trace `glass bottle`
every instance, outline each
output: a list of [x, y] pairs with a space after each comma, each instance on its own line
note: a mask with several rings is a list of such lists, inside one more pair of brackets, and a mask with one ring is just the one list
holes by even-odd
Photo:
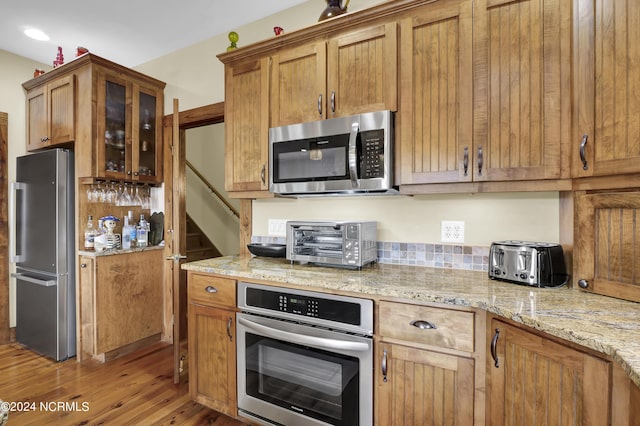
[[141, 248], [147, 247], [148, 243], [148, 237], [149, 227], [148, 223], [145, 219], [143, 214], [140, 215], [140, 220], [137, 227], [137, 239], [136, 237], [137, 246]]
[[127, 220], [129, 224], [129, 236], [131, 247], [132, 248], [138, 247], [137, 246], [137, 232], [135, 223], [133, 217], [133, 213], [130, 209], [128, 212]]
[[126, 250], [131, 248], [131, 237], [129, 221], [128, 215], [124, 217], [124, 222], [122, 230], [122, 249]]
[[102, 219], [98, 219], [98, 226], [95, 233], [94, 242], [95, 251], [100, 252], [105, 250], [107, 246], [106, 241], [106, 236], [104, 231]]
[[95, 251], [95, 238], [96, 230], [93, 225], [92, 215], [89, 214], [87, 223], [84, 232], [84, 250], [89, 251]]

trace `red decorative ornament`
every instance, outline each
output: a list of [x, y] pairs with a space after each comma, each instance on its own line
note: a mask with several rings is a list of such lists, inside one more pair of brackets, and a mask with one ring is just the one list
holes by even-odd
[[276, 36], [277, 36], [281, 35], [284, 31], [282, 27], [276, 26], [273, 29]]
[[55, 68], [59, 66], [64, 64], [64, 57], [62, 51], [62, 47], [58, 46], [58, 49], [56, 58], [53, 62], [53, 67]]

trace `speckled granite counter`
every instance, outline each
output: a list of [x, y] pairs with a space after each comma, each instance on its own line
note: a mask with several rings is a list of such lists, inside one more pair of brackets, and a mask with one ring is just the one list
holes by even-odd
[[352, 293], [361, 296], [402, 298], [410, 301], [431, 302], [479, 308], [561, 338], [595, 350], [610, 356], [621, 365], [635, 384], [640, 386], [640, 304], [592, 294], [566, 288], [540, 289], [490, 280], [484, 272], [379, 264], [365, 268], [361, 271], [305, 265], [292, 265], [284, 259], [229, 257], [222, 257], [183, 264], [182, 269], [230, 276], [248, 280], [260, 280], [292, 285], [292, 287]]

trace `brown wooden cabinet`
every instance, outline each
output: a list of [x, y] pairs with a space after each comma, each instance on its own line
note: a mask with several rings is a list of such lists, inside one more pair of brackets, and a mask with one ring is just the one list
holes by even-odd
[[187, 283], [188, 317], [189, 390], [192, 399], [210, 408], [234, 417], [237, 416], [236, 374], [236, 343], [235, 322], [236, 302], [236, 280], [229, 279], [188, 271]]
[[162, 182], [162, 122], [165, 83], [89, 53], [22, 84], [26, 92], [27, 124], [27, 150], [36, 150], [71, 143], [75, 154], [76, 177], [81, 178], [143, 182], [157, 184]]
[[95, 149], [95, 171], [92, 176], [114, 180], [126, 180], [142, 182], [157, 183], [162, 182], [162, 140], [161, 123], [163, 112], [163, 86], [152, 85], [135, 78], [134, 76], [116, 72], [105, 67], [96, 68], [97, 77], [97, 98], [96, 127], [97, 135]]
[[558, 424], [602, 425], [610, 424], [611, 409], [610, 404], [610, 362], [541, 335], [525, 327], [515, 326], [494, 318], [488, 324], [487, 342], [491, 342], [492, 357], [488, 357], [487, 374], [487, 425]]
[[141, 252], [79, 257], [80, 271], [78, 282], [79, 293], [78, 298], [79, 337], [80, 359], [91, 357], [104, 361], [114, 358], [149, 343], [160, 339], [163, 325], [163, 288], [162, 269], [158, 267], [162, 260], [163, 250], [150, 250]]
[[557, 179], [569, 177], [570, 169], [567, 141], [571, 138], [571, 36], [572, 2], [561, 0], [529, 0], [514, 2], [510, 0], [480, 0], [474, 2], [473, 37], [473, 150], [469, 159], [474, 181], [503, 181]]
[[640, 128], [640, 83], [637, 77], [637, 65], [640, 58], [640, 33], [637, 16], [640, 12], [640, 2], [613, 2], [598, 0], [576, 0], [575, 5], [574, 55], [575, 129], [571, 137], [572, 173], [574, 177], [616, 175], [640, 172], [640, 144], [637, 139]]
[[472, 138], [472, 2], [468, 0], [437, 2], [417, 9], [412, 16], [404, 18], [400, 23], [402, 43], [400, 49], [401, 77], [400, 134], [402, 138], [396, 140], [400, 145], [400, 184], [471, 181], [473, 174], [472, 162], [475, 157]]
[[270, 125], [272, 127], [387, 109], [395, 111], [397, 107], [397, 23], [393, 21], [371, 24], [359, 29], [343, 33], [323, 40], [319, 40], [282, 50], [271, 56], [271, 85], [270, 89], [271, 107]]
[[268, 133], [269, 123], [268, 58], [263, 58], [234, 62], [226, 65], [225, 70], [225, 188], [231, 197], [250, 198], [269, 196], [268, 187]]
[[640, 226], [636, 223], [640, 206], [640, 192], [611, 192], [607, 193], [579, 193], [576, 197], [575, 220], [574, 226], [575, 232], [573, 284], [587, 291], [614, 297], [640, 302], [640, 265], [638, 261], [638, 254], [640, 250]]
[[27, 150], [32, 151], [54, 147], [75, 141], [75, 80], [74, 75], [65, 75], [38, 86], [26, 94]]
[[474, 351], [474, 313], [470, 312], [381, 301], [379, 305], [379, 340], [376, 351], [375, 396], [375, 425], [449, 424], [474, 425], [475, 361], [469, 354]]

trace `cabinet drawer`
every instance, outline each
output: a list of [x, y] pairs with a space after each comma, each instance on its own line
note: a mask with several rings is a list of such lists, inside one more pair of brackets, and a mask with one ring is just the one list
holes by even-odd
[[189, 273], [188, 278], [188, 297], [191, 302], [209, 305], [213, 304], [232, 307], [236, 307], [236, 281], [231, 279], [227, 279], [205, 275]]
[[[381, 301], [379, 305], [380, 333], [382, 337], [394, 338], [417, 343], [470, 352], [474, 352], [474, 313], [468, 312], [391, 302]], [[419, 324], [411, 325], [415, 321], [423, 321], [423, 325], [431, 324], [436, 328], [419, 328]]]

